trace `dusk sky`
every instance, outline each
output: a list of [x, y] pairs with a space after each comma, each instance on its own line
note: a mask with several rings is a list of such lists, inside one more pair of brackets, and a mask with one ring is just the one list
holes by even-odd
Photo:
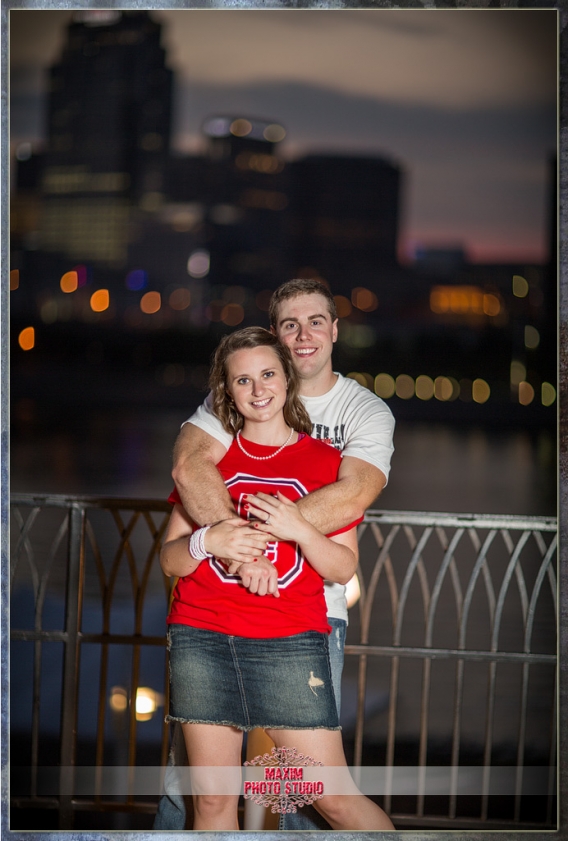
[[[205, 117], [219, 111], [280, 121], [288, 132], [279, 152], [290, 159], [309, 152], [332, 152], [379, 155], [397, 162], [404, 171], [400, 250], [409, 254], [415, 246], [463, 246], [473, 261], [545, 260], [547, 256], [549, 160], [556, 143], [557, 57], [557, 13], [553, 10], [393, 10], [164, 10], [151, 12], [162, 24], [168, 64], [175, 71], [174, 149], [195, 152], [203, 148], [199, 129]], [[56, 10], [19, 10], [10, 12], [11, 104], [11, 133], [14, 144], [30, 140], [39, 144], [43, 136], [42, 92], [45, 88], [45, 68], [57, 61], [72, 12]]]

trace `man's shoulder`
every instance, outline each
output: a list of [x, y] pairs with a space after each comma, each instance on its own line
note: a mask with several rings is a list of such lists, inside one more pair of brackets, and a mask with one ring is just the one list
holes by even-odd
[[384, 400], [377, 395], [367, 387], [362, 385], [355, 379], [338, 374], [338, 380], [337, 384], [339, 394], [346, 396], [351, 400], [356, 401], [358, 405], [364, 404], [374, 408], [379, 411], [384, 411], [392, 415], [391, 409]]

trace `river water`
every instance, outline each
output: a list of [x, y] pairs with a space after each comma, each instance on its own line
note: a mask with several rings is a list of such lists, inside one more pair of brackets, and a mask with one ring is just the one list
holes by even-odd
[[[492, 430], [443, 425], [400, 422], [397, 426], [390, 481], [375, 507], [392, 509], [528, 515], [556, 515], [556, 443], [554, 430]], [[101, 409], [78, 411], [41, 419], [36, 416], [27, 423], [25, 416], [13, 424], [11, 436], [11, 492], [108, 495], [141, 498], [165, 498], [171, 490], [171, 451], [180, 425], [187, 415], [183, 410], [146, 411]]]

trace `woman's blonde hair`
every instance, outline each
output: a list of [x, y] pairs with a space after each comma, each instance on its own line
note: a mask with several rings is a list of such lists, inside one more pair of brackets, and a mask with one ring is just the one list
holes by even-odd
[[208, 383], [212, 393], [212, 411], [218, 417], [226, 431], [233, 435], [244, 427], [244, 419], [237, 410], [228, 388], [227, 375], [227, 362], [232, 353], [242, 349], [252, 349], [258, 347], [271, 347], [282, 366], [287, 383], [287, 394], [283, 412], [285, 423], [296, 431], [311, 434], [312, 426], [309, 416], [299, 396], [299, 377], [294, 367], [290, 351], [268, 330], [258, 327], [248, 327], [225, 336], [221, 341], [214, 355]]

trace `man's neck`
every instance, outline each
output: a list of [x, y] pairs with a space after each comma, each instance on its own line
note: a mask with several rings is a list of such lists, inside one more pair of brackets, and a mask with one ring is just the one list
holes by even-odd
[[299, 395], [305, 397], [315, 397], [323, 395], [330, 391], [337, 381], [338, 377], [333, 371], [330, 364], [329, 370], [322, 372], [316, 378], [310, 379], [300, 379], [300, 384]]

